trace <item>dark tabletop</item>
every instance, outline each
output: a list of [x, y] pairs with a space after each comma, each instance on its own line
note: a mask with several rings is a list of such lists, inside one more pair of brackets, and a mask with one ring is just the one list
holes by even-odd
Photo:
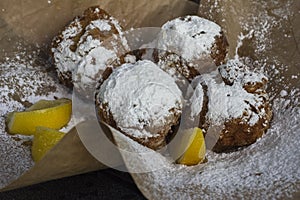
[[66, 199], [71, 200], [81, 200], [112, 199], [116, 200], [120, 199], [125, 200], [140, 200], [145, 199], [134, 183], [130, 175], [127, 173], [111, 169], [108, 169], [75, 176], [52, 181], [31, 186], [19, 189], [6, 192], [0, 193], [0, 200], [9, 200], [13, 199], [20, 200], [51, 200], [55, 200], [57, 199], [62, 200]]

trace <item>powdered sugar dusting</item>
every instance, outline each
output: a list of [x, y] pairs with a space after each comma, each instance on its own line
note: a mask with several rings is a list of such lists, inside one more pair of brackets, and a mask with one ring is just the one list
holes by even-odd
[[0, 82], [1, 99], [0, 100], [1, 107], [0, 110], [0, 115], [2, 116], [12, 111], [18, 110], [22, 110], [24, 107], [24, 105], [28, 105], [37, 101], [42, 98], [47, 99], [54, 99], [54, 97], [70, 97], [69, 91], [64, 88], [63, 86], [59, 85], [53, 73], [47, 71], [46, 68], [39, 66], [32, 68], [26, 64], [12, 63], [1, 63], [0, 75], [2, 82]]
[[[269, 83], [268, 93], [272, 95], [272, 106], [274, 115], [271, 126], [265, 135], [255, 143], [248, 147], [235, 152], [223, 154], [217, 154], [209, 151], [207, 154], [208, 162], [204, 164], [190, 167], [176, 165], [170, 166], [165, 165], [164, 169], [149, 173], [139, 174], [132, 174], [140, 189], [148, 199], [283, 199], [292, 198], [293, 194], [300, 191], [300, 158], [299, 143], [300, 139], [299, 128], [300, 108], [299, 110], [300, 100], [299, 80], [292, 79], [291, 77], [299, 77], [299, 62], [295, 62], [299, 51], [293, 51], [285, 52], [287, 48], [293, 50], [292, 45], [297, 46], [290, 41], [299, 42], [299, 37], [293, 36], [293, 30], [290, 26], [299, 19], [299, 10], [292, 12], [297, 1], [290, 0], [286, 1], [273, 0], [261, 1], [204, 0], [200, 3], [207, 3], [206, 11], [200, 13], [212, 19], [218, 19], [225, 25], [229, 25], [226, 31], [229, 35], [241, 26], [243, 33], [236, 34], [241, 36], [240, 41], [232, 41], [231, 45], [235, 50], [235, 42], [239, 43], [236, 53], [243, 53], [243, 56], [251, 55], [258, 67], [268, 73]], [[143, 157], [143, 162], [155, 163], [159, 161], [148, 157]], [[286, 41], [290, 46], [284, 49]], [[140, 164], [141, 168], [147, 164]], [[241, 58], [238, 54], [236, 58]]]
[[[219, 83], [216, 81], [219, 77], [218, 71], [215, 71], [210, 74], [203, 75], [203, 78], [208, 87], [208, 96], [209, 100], [207, 118], [217, 125], [223, 124], [226, 120], [231, 119], [242, 118], [251, 125], [254, 125], [262, 116], [259, 115], [262, 113], [257, 113], [252, 110], [253, 107], [258, 110], [264, 105], [264, 101], [263, 97], [267, 98], [267, 96], [256, 94], [248, 93], [243, 87], [240, 83], [236, 82], [231, 86], [227, 85], [223, 82]], [[247, 115], [244, 114], [246, 111]]]
[[220, 36], [221, 29], [220, 26], [211, 21], [201, 18], [197, 16], [187, 16], [185, 17], [177, 18], [170, 21], [163, 25], [162, 28], [161, 37], [158, 41], [159, 48], [164, 49], [170, 50], [176, 53], [181, 53], [178, 55], [182, 55], [182, 57], [189, 61], [200, 58], [201, 56], [210, 55], [211, 49], [215, 42], [216, 36]]
[[[111, 61], [117, 58], [116, 52], [121, 48], [119, 44], [113, 40], [120, 40], [123, 47], [121, 47], [127, 49], [127, 44], [126, 40], [122, 35], [122, 29], [116, 19], [110, 16], [108, 19], [99, 19], [92, 21], [83, 29], [79, 19], [75, 19], [62, 33], [62, 40], [58, 43], [58, 47], [52, 49], [56, 66], [58, 71], [64, 73], [71, 72], [72, 76], [67, 78], [73, 79], [74, 86], [80, 91], [86, 92], [85, 96], [92, 96], [97, 82], [100, 78], [109, 61]], [[111, 36], [111, 47], [103, 44], [109, 32], [114, 29], [117, 31], [116, 35], [112, 33]], [[74, 37], [79, 37], [79, 42], [75, 44]], [[101, 32], [105, 36], [103, 37], [96, 32]], [[82, 30], [84, 34], [80, 36]], [[96, 9], [95, 12], [99, 12], [99, 8], [98, 11]], [[75, 49], [71, 49], [72, 46]]]
[[[300, 190], [299, 185], [297, 185], [299, 178], [299, 167], [300, 162], [299, 158], [298, 143], [300, 135], [295, 133], [300, 128], [298, 123], [296, 123], [300, 116], [300, 107], [290, 108], [283, 112], [281, 109], [284, 103], [284, 99], [277, 99], [274, 109], [277, 114], [273, 121], [273, 125], [265, 136], [248, 148], [228, 154], [217, 154], [210, 151], [207, 152], [208, 162], [191, 167], [175, 164], [163, 157], [158, 152], [156, 156], [140, 155], [134, 163], [134, 165], [128, 164], [129, 170], [142, 170], [147, 166], [151, 166], [157, 170], [150, 172], [137, 174], [133, 172], [132, 176], [137, 183], [139, 188], [148, 199], [225, 199], [237, 199], [246, 198], [257, 199], [263, 197], [268, 199], [277, 198], [281, 198], [292, 193], [286, 191], [287, 187], [291, 191]], [[137, 152], [143, 152], [142, 147], [132, 144], [132, 148], [138, 148]], [[285, 134], [290, 136], [283, 139], [281, 130], [285, 130]], [[124, 155], [126, 164], [132, 158]], [[292, 117], [287, 120], [286, 114]], [[298, 91], [297, 100], [300, 97]]]
[[[111, 17], [109, 20], [100, 19], [91, 22], [85, 29], [86, 33], [81, 36], [78, 47], [75, 53], [81, 56], [78, 61], [78, 68], [73, 69], [74, 73], [74, 77], [73, 78], [74, 82], [74, 86], [81, 91], [90, 90], [91, 96], [92, 96], [97, 82], [101, 77], [102, 74], [105, 69], [108, 62], [113, 60], [117, 58], [116, 49], [111, 50], [107, 47], [103, 46], [103, 41], [98, 38], [94, 38], [90, 33], [91, 30], [96, 29], [100, 31], [111, 31], [112, 25], [118, 30], [118, 34], [121, 34], [121, 28], [117, 20]], [[121, 39], [124, 40], [124, 38]]]
[[[20, 57], [17, 60], [7, 59], [8, 61], [0, 64], [0, 80], [1, 78], [0, 87], [1, 94], [0, 103], [0, 189], [17, 178], [29, 169], [34, 164], [31, 157], [30, 146], [22, 144], [31, 138], [28, 138], [17, 135], [12, 136], [7, 133], [5, 129], [5, 120], [7, 112], [18, 111], [22, 111], [31, 104], [41, 99], [54, 99], [54, 97], [70, 97], [69, 91], [64, 88], [63, 86], [59, 85], [54, 73], [47, 71], [45, 66], [33, 66], [31, 62], [28, 62]], [[31, 60], [35, 60], [30, 55]]]
[[[108, 104], [109, 110], [112, 114], [117, 125], [121, 130], [137, 138], [144, 138], [156, 136], [157, 133], [152, 131], [163, 127], [166, 122], [166, 118], [171, 114], [170, 110], [175, 110], [175, 112], [181, 112], [182, 104], [182, 95], [180, 90], [173, 79], [167, 73], [160, 69], [157, 65], [150, 61], [145, 60], [143, 61], [139, 61], [134, 64], [124, 64], [120, 67], [116, 69], [102, 85], [98, 97], [103, 104]], [[145, 126], [149, 127], [150, 130], [146, 130]]]
[[0, 188], [2, 188], [12, 181], [19, 177], [19, 176], [30, 168], [34, 164], [31, 158], [30, 148], [23, 145], [22, 144], [23, 141], [17, 141], [7, 134], [5, 130], [5, 118], [2, 116], [0, 116], [0, 165]]
[[87, 26], [87, 29], [92, 29], [97, 28], [101, 31], [110, 31], [111, 29], [111, 25], [110, 25], [108, 20], [94, 20], [96, 21], [91, 21], [91, 24]]
[[77, 65], [78, 61], [80, 58], [76, 53], [69, 48], [70, 46], [74, 45], [74, 43], [73, 38], [77, 36], [82, 30], [82, 27], [80, 23], [79, 18], [76, 18], [71, 24], [70, 28], [67, 29], [62, 32], [62, 38], [59, 45], [55, 48], [51, 49], [53, 53], [55, 62], [57, 66], [57, 67], [61, 72], [65, 72], [69, 71], [73, 72]]
[[199, 115], [202, 109], [203, 105], [204, 96], [204, 92], [201, 84], [198, 84], [195, 89], [191, 98], [190, 97], [191, 107], [191, 118], [193, 118]]
[[[255, 125], [265, 114], [265, 111], [260, 109], [265, 105], [265, 99], [268, 99], [268, 95], [265, 93], [263, 85], [258, 88], [252, 93], [250, 93], [243, 87], [250, 83], [254, 85], [259, 83], [266, 84], [262, 81], [267, 79], [262, 73], [251, 71], [243, 64], [236, 60], [231, 60], [224, 66], [220, 66], [216, 71], [198, 76], [193, 82], [197, 85], [194, 93], [191, 99], [191, 116], [199, 115], [202, 109], [203, 95], [203, 91], [201, 83], [203, 82], [207, 85], [208, 105], [208, 110], [207, 117], [210, 122], [216, 125], [222, 125], [227, 120], [241, 118], [251, 126]], [[227, 79], [228, 84], [223, 83], [222, 77]], [[252, 111], [254, 107], [256, 111]]]
[[83, 90], [87, 89], [88, 88], [93, 91], [93, 89], [95, 89], [96, 80], [100, 78], [103, 72], [107, 66], [106, 66], [108, 61], [116, 58], [116, 55], [114, 51], [110, 50], [107, 49], [101, 46], [98, 47], [93, 49], [85, 56], [82, 59], [78, 65], [78, 68], [76, 73], [73, 79], [74, 79], [74, 86]]
[[250, 70], [249, 67], [244, 64], [236, 57], [235, 59], [227, 60], [229, 61], [225, 65], [219, 66], [219, 71], [221, 76], [225, 78], [230, 85], [234, 83], [238, 83], [242, 85], [243, 86], [260, 84], [262, 85], [256, 89], [261, 89], [262, 86], [267, 83], [268, 79], [261, 69], [254, 69]]

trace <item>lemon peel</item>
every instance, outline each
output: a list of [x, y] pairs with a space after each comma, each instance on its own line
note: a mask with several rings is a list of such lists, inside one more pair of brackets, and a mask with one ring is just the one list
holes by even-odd
[[70, 99], [62, 98], [63, 99], [49, 100], [41, 100], [34, 104], [26, 110], [22, 112], [13, 112], [8, 114], [7, 119], [7, 127], [8, 133], [13, 134], [32, 135], [35, 133], [36, 127], [40, 126], [55, 129], [60, 129], [66, 125], [70, 121], [72, 109], [72, 103]]
[[36, 162], [40, 161], [48, 151], [52, 148], [64, 137], [65, 133], [52, 129], [45, 127], [37, 127], [34, 136], [31, 149], [32, 155], [33, 160]]
[[180, 149], [186, 148], [185, 149], [185, 150], [181, 157], [175, 161], [179, 164], [182, 164], [190, 166], [195, 165], [205, 160], [206, 149], [204, 137], [202, 130], [199, 128], [195, 128], [193, 129], [189, 129], [185, 134], [187, 138], [186, 137], [187, 145], [184, 141], [181, 145]]

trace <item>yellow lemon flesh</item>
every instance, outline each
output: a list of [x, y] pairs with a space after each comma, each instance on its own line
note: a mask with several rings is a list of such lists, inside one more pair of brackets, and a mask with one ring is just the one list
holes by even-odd
[[71, 100], [63, 98], [64, 99], [50, 100], [41, 100], [36, 103], [23, 112], [13, 112], [8, 114], [7, 121], [7, 129], [10, 134], [14, 134], [33, 135], [36, 129], [36, 127], [41, 126], [50, 128], [55, 129], [60, 129], [66, 125], [70, 121], [72, 109], [72, 104]]
[[205, 159], [206, 149], [205, 142], [202, 130], [199, 128], [196, 128], [188, 130], [186, 134], [188, 138], [188, 144], [182, 144], [182, 146], [184, 146], [186, 150], [185, 151], [183, 154], [177, 161], [178, 164], [182, 164], [190, 166], [191, 165], [195, 165], [201, 162]]
[[52, 129], [51, 129], [44, 127], [38, 127], [37, 126], [36, 131], [34, 134], [34, 138], [32, 143], [32, 147], [31, 152], [32, 150], [32, 156], [34, 161], [37, 162], [42, 159], [45, 154], [62, 139], [65, 134], [65, 133]]

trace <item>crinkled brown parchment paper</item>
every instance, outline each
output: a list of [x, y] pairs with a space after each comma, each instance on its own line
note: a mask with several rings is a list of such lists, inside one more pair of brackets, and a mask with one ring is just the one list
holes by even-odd
[[[140, 155], [134, 160], [123, 152], [122, 157], [129, 170], [136, 171], [147, 168], [151, 171], [151, 167], [156, 170], [145, 173], [132, 173], [135, 182], [144, 195], [150, 199], [205, 199], [209, 198], [224, 199], [276, 198], [297, 197], [295, 193], [300, 190], [299, 153], [300, 137], [297, 133], [300, 127], [298, 120], [300, 115], [299, 106], [300, 99], [299, 84], [299, 69], [300, 57], [299, 52], [300, 30], [299, 1], [293, 0], [284, 1], [274, 0], [263, 1], [214, 0], [202, 0], [198, 14], [216, 22], [221, 25], [227, 35], [230, 46], [230, 56], [248, 57], [247, 62], [254, 62], [257, 67], [265, 71], [270, 78], [269, 90], [275, 113], [272, 126], [266, 135], [254, 145], [235, 153], [219, 155], [209, 152], [208, 157], [208, 164], [191, 167], [177, 166], [157, 153], [153, 152], [152, 157]], [[1, 1], [0, 6], [5, 8], [5, 12], [1, 12], [0, 18], [1, 48], [5, 50], [7, 56], [18, 50], [8, 39], [15, 35], [18, 40], [25, 40], [25, 44], [39, 43], [43, 49], [43, 44], [48, 44], [52, 37], [74, 16], [81, 13], [85, 8], [98, 2], [89, 0], [85, 1], [21, 1], [12, 1]], [[92, 158], [82, 145], [75, 130], [72, 130], [45, 158], [12, 184], [8, 189], [20, 187], [48, 180], [99, 169], [105, 167]], [[180, 15], [196, 12], [194, 5], [181, 0], [173, 1], [139, 1], [135, 0], [119, 1], [100, 1], [104, 8], [121, 21], [126, 28], [144, 26], [159, 26], [167, 20]], [[149, 151], [114, 130], [113, 132], [115, 139], [121, 147], [130, 151]], [[47, 57], [47, 51], [44, 51], [43, 57]], [[13, 7], [9, 5], [19, 5]]]
[[[81, 14], [87, 7], [95, 5], [100, 5], [112, 15], [120, 21], [124, 28], [152, 26], [159, 26], [168, 20], [178, 16], [196, 13], [198, 8], [196, 4], [189, 1], [177, 0], [173, 1], [169, 0], [163, 1], [155, 0], [151, 1], [143, 0], [100, 0], [87, 0], [83, 1], [79, 0], [41, 0], [1, 0], [0, 5], [0, 62], [5, 61], [6, 58], [13, 57], [22, 49], [27, 55], [39, 48], [39, 59], [43, 60], [47, 60], [49, 56], [48, 48], [52, 38], [69, 22], [76, 16]], [[82, 144], [75, 129], [72, 129], [63, 139], [60, 143], [51, 150], [40, 162], [35, 164], [30, 170], [26, 172], [19, 178], [2, 190], [7, 190], [25, 186], [45, 181], [101, 169], [106, 168], [105, 166], [92, 157]], [[5, 152], [9, 154], [14, 152]]]
[[[123, 157], [128, 168], [134, 171], [138, 171], [154, 163], [158, 164], [151, 167], [156, 171], [144, 173], [132, 173], [132, 176], [145, 196], [150, 199], [284, 199], [288, 198], [299, 199], [300, 181], [300, 152], [299, 148], [300, 142], [299, 128], [300, 108], [300, 12], [300, 3], [296, 0], [281, 1], [277, 0], [258, 1], [254, 0], [247, 1], [233, 0], [202, 0], [198, 14], [220, 24], [226, 33], [230, 46], [230, 59], [237, 56], [265, 71], [269, 78], [269, 84], [268, 88], [273, 106], [274, 116], [271, 127], [265, 135], [254, 144], [240, 151], [227, 154], [216, 154], [208, 151], [208, 162], [202, 165], [187, 167], [175, 165], [160, 155], [149, 157], [141, 155], [137, 157], [134, 165], [132, 165], [132, 158], [124, 153]], [[124, 145], [124, 139], [120, 139], [120, 144], [131, 150], [143, 151], [143, 147], [139, 146], [131, 141], [127, 140], [128, 145]], [[116, 138], [122, 137], [116, 134]], [[160, 170], [158, 165], [162, 165]]]

